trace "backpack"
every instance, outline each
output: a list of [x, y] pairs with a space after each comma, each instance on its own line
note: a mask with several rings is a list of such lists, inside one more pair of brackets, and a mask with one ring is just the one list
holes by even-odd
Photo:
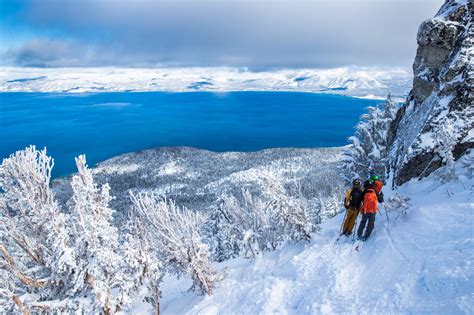
[[351, 192], [350, 196], [349, 207], [355, 209], [359, 209], [362, 203], [363, 199], [363, 191], [360, 189], [353, 189]]
[[377, 193], [380, 193], [383, 187], [383, 182], [380, 180], [378, 180], [374, 182], [375, 189]]

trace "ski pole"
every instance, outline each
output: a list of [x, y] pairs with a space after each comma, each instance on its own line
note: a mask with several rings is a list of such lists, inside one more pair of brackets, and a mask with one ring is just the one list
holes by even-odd
[[342, 234], [342, 232], [345, 221], [348, 211], [347, 209], [346, 209], [343, 221], [342, 222], [340, 229], [340, 234]]
[[354, 228], [353, 226], [353, 234], [352, 238], [353, 242], [355, 240], [355, 236], [357, 229], [357, 224], [359, 213], [361, 211], [358, 211], [356, 216]]
[[385, 208], [387, 207], [383, 207], [385, 211], [387, 219], [387, 222], [389, 222], [389, 218], [387, 209]]

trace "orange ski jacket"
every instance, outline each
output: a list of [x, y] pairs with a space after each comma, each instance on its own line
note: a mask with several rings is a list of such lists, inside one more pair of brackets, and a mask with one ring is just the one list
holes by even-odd
[[373, 189], [367, 189], [364, 191], [364, 195], [363, 206], [362, 208], [364, 213], [377, 213], [378, 211], [378, 199], [376, 191]]

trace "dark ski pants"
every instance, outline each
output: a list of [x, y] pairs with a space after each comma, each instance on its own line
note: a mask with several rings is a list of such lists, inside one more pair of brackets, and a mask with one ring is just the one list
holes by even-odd
[[376, 213], [362, 213], [362, 218], [357, 233], [358, 237], [362, 237], [363, 232], [368, 220], [368, 222], [367, 229], [366, 229], [364, 237], [368, 238], [372, 232], [374, 228], [374, 225]]

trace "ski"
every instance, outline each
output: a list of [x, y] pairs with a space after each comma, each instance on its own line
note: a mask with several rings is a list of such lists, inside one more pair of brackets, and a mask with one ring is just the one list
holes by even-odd
[[356, 240], [354, 244], [354, 247], [353, 247], [355, 251], [360, 251], [363, 246], [363, 241], [361, 240]]
[[334, 244], [337, 244], [342, 237], [343, 236], [345, 235], [343, 234], [342, 234], [338, 236], [335, 241]]
[[354, 248], [356, 251], [360, 251], [363, 247], [364, 245], [368, 240], [373, 238], [375, 234], [375, 229], [370, 236], [370, 237], [364, 240], [360, 239], [357, 239], [354, 245], [355, 245]]

